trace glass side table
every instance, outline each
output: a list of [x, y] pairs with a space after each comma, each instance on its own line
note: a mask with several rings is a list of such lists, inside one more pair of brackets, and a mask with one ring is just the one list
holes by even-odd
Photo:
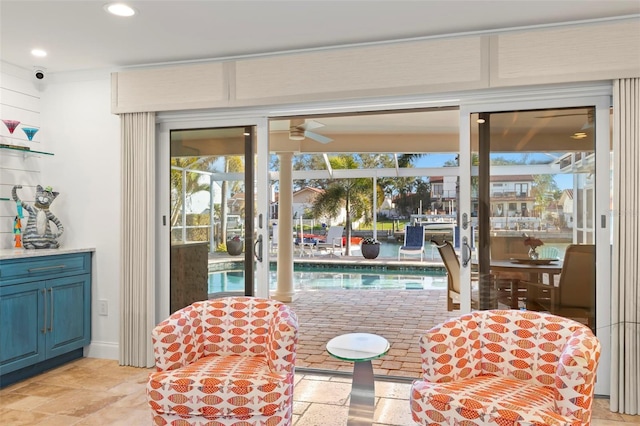
[[354, 368], [348, 422], [348, 426], [370, 426], [373, 420], [375, 397], [375, 385], [371, 360], [382, 357], [389, 351], [390, 345], [386, 339], [378, 335], [366, 333], [351, 333], [338, 336], [330, 340], [326, 346], [327, 352], [337, 359], [354, 362]]

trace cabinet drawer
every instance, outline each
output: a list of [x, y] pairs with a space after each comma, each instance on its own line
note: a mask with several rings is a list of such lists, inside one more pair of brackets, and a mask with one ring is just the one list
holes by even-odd
[[90, 272], [91, 266], [89, 253], [61, 255], [17, 259], [0, 264], [0, 282], [5, 282], [17, 279], [31, 278], [33, 277], [42, 278], [46, 278], [50, 276], [64, 276]]

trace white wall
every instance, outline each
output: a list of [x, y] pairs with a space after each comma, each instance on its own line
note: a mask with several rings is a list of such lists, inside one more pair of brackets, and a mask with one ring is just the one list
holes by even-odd
[[[46, 139], [47, 149], [56, 154], [42, 163], [42, 181], [61, 193], [50, 208], [59, 217], [66, 230], [60, 242], [69, 247], [95, 247], [93, 264], [92, 305], [92, 343], [85, 352], [88, 356], [114, 359], [118, 359], [119, 321], [120, 239], [121, 213], [120, 203], [121, 185], [120, 132], [119, 117], [110, 113], [110, 101], [111, 91], [109, 71], [65, 76], [66, 81], [56, 81], [55, 75], [43, 86], [40, 93], [42, 137]], [[98, 316], [97, 300], [106, 300], [108, 304], [108, 316]]]
[[[35, 79], [29, 80], [30, 73], [23, 70], [6, 64], [2, 64], [0, 75], [0, 119], [19, 120], [21, 124], [11, 134], [4, 124], [0, 123], [0, 144], [28, 147], [33, 150], [42, 151], [49, 151], [49, 147], [46, 141], [46, 131], [42, 128], [30, 142], [21, 128], [26, 127], [41, 127], [41, 121], [40, 112], [41, 108], [40, 95]], [[21, 185], [24, 189], [18, 190], [18, 194], [21, 199], [33, 204], [35, 189], [36, 184], [44, 184], [41, 178], [41, 164], [50, 157], [39, 155], [29, 155], [25, 157], [21, 152], [9, 150], [0, 149], [0, 198], [11, 199], [11, 190], [14, 185]], [[0, 200], [0, 249], [8, 249], [14, 247], [13, 224], [17, 212], [15, 203], [11, 201]], [[23, 228], [26, 226], [27, 213], [25, 210]]]

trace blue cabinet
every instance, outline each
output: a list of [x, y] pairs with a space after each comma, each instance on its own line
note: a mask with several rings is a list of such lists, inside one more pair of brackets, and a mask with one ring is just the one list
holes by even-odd
[[91, 333], [91, 252], [0, 260], [0, 387], [60, 364], [74, 358], [82, 356], [82, 348], [90, 343]]

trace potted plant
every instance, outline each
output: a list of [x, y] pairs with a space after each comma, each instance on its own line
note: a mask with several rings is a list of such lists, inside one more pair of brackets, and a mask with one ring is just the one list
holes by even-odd
[[527, 236], [526, 237], [524, 241], [524, 245], [529, 247], [529, 253], [528, 251], [529, 258], [533, 260], [537, 260], [539, 257], [539, 255], [537, 251], [537, 247], [542, 246], [544, 243], [539, 239]]
[[237, 256], [241, 254], [243, 250], [243, 241], [240, 237], [240, 236], [237, 235], [226, 241], [228, 242], [226, 243], [228, 255]]
[[369, 259], [373, 259], [377, 258], [380, 252], [380, 247], [381, 243], [374, 238], [364, 238], [361, 243], [361, 251], [364, 258]]

